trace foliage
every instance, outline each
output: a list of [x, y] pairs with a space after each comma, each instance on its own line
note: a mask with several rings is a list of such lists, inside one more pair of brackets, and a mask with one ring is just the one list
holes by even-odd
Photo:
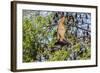
[[62, 60], [63, 61], [67, 59], [68, 57], [68, 52], [67, 51], [62, 49], [63, 50], [59, 50], [53, 53], [49, 60], [50, 61], [61, 61]]
[[[24, 17], [23, 15], [23, 62], [27, 62], [42, 61], [62, 61], [66, 60], [64, 61], [71, 60], [83, 60], [90, 59], [91, 55], [91, 47], [89, 46], [91, 42], [88, 42], [89, 45], [86, 44], [84, 40], [82, 40], [76, 36], [76, 31], [78, 30], [75, 30], [75, 33], [69, 28], [73, 26], [69, 26], [66, 24], [65, 26], [67, 30], [66, 31], [66, 35], [65, 33], [66, 40], [68, 40], [71, 44], [71, 46], [66, 46], [66, 45], [62, 47], [61, 46], [58, 50], [57, 46], [55, 46], [55, 42], [57, 42], [56, 31], [57, 33], [57, 25], [52, 25], [53, 17], [55, 13], [53, 12], [48, 12], [48, 14], [44, 16], [45, 15], [41, 15], [41, 13], [37, 11], [38, 12], [33, 11], [32, 13], [33, 13], [31, 17], [31, 18], [25, 15]], [[57, 48], [56, 49], [56, 50], [53, 49]]]

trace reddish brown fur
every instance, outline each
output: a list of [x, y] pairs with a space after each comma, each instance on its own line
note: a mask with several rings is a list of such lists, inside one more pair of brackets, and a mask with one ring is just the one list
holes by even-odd
[[64, 25], [65, 17], [62, 17], [59, 21], [57, 29], [57, 39], [61, 41], [65, 40], [65, 36], [64, 35], [66, 30], [65, 29]]

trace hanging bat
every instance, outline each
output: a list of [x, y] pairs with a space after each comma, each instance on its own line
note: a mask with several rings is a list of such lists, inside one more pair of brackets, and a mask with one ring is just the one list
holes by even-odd
[[62, 41], [66, 40], [65, 39], [65, 30], [66, 32], [64, 24], [65, 19], [64, 15], [63, 17], [61, 17], [58, 23], [57, 30], [57, 40]]

